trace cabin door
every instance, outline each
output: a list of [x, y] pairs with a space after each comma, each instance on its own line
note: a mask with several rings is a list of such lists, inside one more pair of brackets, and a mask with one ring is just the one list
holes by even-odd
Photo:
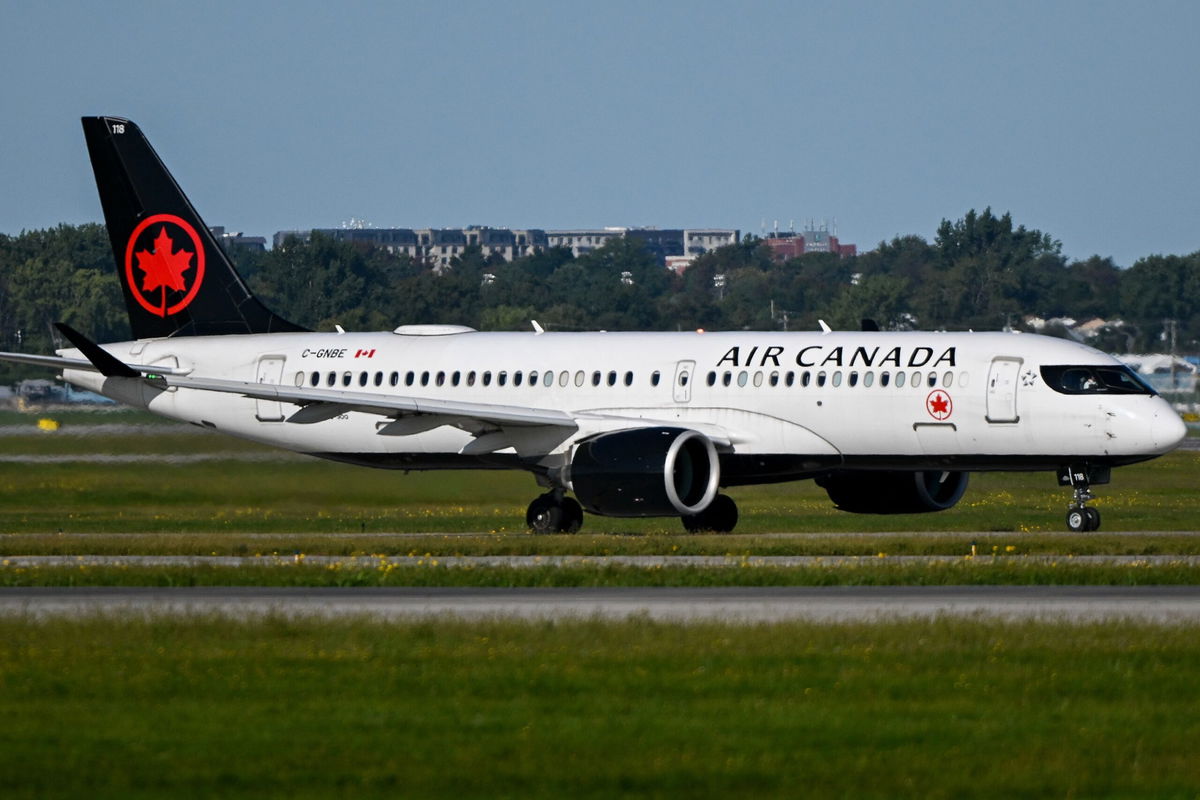
[[679, 361], [676, 368], [673, 386], [673, 400], [678, 403], [686, 403], [690, 401], [695, 369], [695, 361]]
[[[281, 383], [285, 360], [285, 356], [270, 355], [261, 357], [258, 362], [256, 377], [256, 382], [260, 384], [278, 385]], [[256, 417], [259, 421], [270, 422], [282, 421], [284, 417], [281, 402], [275, 401], [256, 399]]]
[[1010, 357], [997, 357], [992, 361], [987, 384], [987, 411], [986, 418], [989, 423], [1015, 423], [1019, 421], [1017, 397], [1018, 378], [1022, 359]]

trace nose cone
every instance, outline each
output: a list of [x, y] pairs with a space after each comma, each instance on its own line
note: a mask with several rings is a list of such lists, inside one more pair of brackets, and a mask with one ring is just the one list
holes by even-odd
[[1187, 434], [1187, 427], [1178, 414], [1172, 409], [1168, 403], [1160, 398], [1156, 398], [1158, 401], [1151, 424], [1151, 432], [1157, 452], [1166, 453], [1178, 446]]

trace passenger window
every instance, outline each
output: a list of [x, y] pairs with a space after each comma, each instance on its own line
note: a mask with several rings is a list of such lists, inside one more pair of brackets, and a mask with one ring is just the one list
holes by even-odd
[[882, 371], [880, 375], [880, 383], [881, 387], [886, 387], [889, 385], [890, 377], [890, 373], [886, 371]]
[[436, 385], [440, 387], [444, 385], [445, 379], [445, 371], [439, 371], [436, 376]]
[[600, 371], [594, 371], [592, 377], [592, 386], [600, 386], [602, 378]]
[[421, 386], [427, 386], [429, 382], [430, 374], [428, 371], [422, 371], [420, 381]]
[[826, 383], [826, 373], [823, 371], [819, 371], [816, 376], [816, 385], [819, 387], [824, 387]]
[[310, 385], [314, 387], [318, 386], [320, 382], [320, 373], [316, 371], [311, 373], [310, 380]]
[[725, 371], [723, 377], [722, 381], [723, 385], [727, 387], [731, 385], [732, 381], [732, 373], [729, 371]]
[[652, 373], [651, 378], [651, 385], [655, 387], [659, 385], [661, 377], [660, 372], [656, 370]]
[[476, 371], [469, 371], [466, 380], [467, 386], [474, 386], [476, 382]]
[[774, 371], [770, 375], [769, 380], [769, 384], [773, 387], [778, 386], [779, 380], [779, 373]]
[[358, 384], [359, 382], [359, 386], [365, 387], [369, 381], [369, 377], [367, 372], [364, 371], [360, 373]]
[[461, 377], [461, 371], [456, 371], [451, 375], [451, 380], [452, 386], [456, 387], [460, 385]]
[[336, 373], [331, 371], [327, 375], [327, 386], [332, 387], [336, 384]]
[[803, 387], [808, 387], [811, 383], [811, 372], [805, 371], [802, 375], [801, 383]]
[[706, 381], [708, 386], [714, 386], [716, 382], [716, 375], [715, 371], [709, 371], [707, 375]]
[[625, 386], [632, 386], [634, 379], [634, 374], [632, 371], [628, 371], [625, 373], [624, 382]]
[[958, 384], [960, 388], [964, 388], [968, 386], [969, 378], [969, 374], [965, 372], [959, 373], [958, 380]]
[[616, 385], [618, 377], [616, 371], [610, 371], [607, 378], [607, 382], [610, 387]]
[[898, 372], [895, 381], [895, 385], [898, 389], [904, 387], [906, 380], [906, 374], [902, 372]]
[[484, 371], [482, 375], [482, 385], [486, 387], [490, 386], [492, 378], [492, 373], [489, 371]]
[[761, 387], [763, 382], [763, 373], [760, 371], [755, 371], [753, 378], [753, 385], [756, 387]]
[[352, 374], [348, 371], [343, 374], [342, 378], [342, 382], [343, 386], [348, 387], [352, 384]]
[[584, 384], [586, 379], [585, 374], [581, 369], [575, 373], [574, 379], [574, 383], [576, 387], [582, 387]]
[[536, 370], [530, 370], [528, 376], [528, 381], [530, 386], [536, 386], [538, 382], [539, 374]]
[[786, 386], [791, 387], [794, 382], [794, 372], [788, 370], [785, 380]]
[[842, 382], [842, 374], [840, 370], [834, 372], [832, 376], [832, 385], [835, 387], [839, 387]]
[[376, 371], [374, 378], [374, 386], [381, 386], [383, 382], [384, 374], [380, 371]]
[[506, 371], [499, 371], [497, 377], [497, 382], [499, 386], [506, 386], [507, 382], [508, 375]]
[[942, 383], [943, 387], [948, 388], [952, 387], [953, 383], [953, 373], [948, 371], [943, 375], [943, 381]]
[[748, 373], [745, 371], [739, 371], [737, 382], [739, 387], [746, 387], [748, 380]]
[[516, 371], [513, 376], [513, 386], [521, 386], [523, 381], [523, 375], [521, 371]]
[[554, 380], [554, 375], [552, 371], [546, 371], [543, 376], [543, 385], [546, 387], [552, 387]]
[[866, 372], [863, 376], [863, 386], [868, 388], [872, 386], [874, 382], [874, 372]]
[[300, 387], [304, 385], [306, 377], [305, 373], [301, 372], [295, 372], [294, 382], [295, 386]]
[[859, 377], [857, 371], [851, 371], [848, 376], [848, 384], [851, 388], [858, 384], [858, 379]]
[[390, 385], [394, 387], [398, 385], [399, 381], [399, 372], [393, 371], [390, 375], [390, 380], [389, 378]]
[[685, 370], [680, 372], [678, 382], [681, 387], [687, 386], [689, 379], [689, 372]]
[[928, 373], [927, 382], [929, 387], [935, 387], [937, 384], [937, 377], [936, 373], [932, 371]]
[[412, 386], [414, 382], [415, 375], [413, 371], [407, 371], [405, 379], [405, 386]]
[[915, 388], [919, 388], [921, 384], [921, 374], [915, 371], [910, 374], [910, 383], [911, 387]]
[[560, 387], [566, 387], [569, 382], [569, 372], [564, 370], [560, 372], [558, 382]]

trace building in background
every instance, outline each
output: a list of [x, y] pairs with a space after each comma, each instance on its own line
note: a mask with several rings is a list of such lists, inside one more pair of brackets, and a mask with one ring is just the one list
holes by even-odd
[[227, 232], [223, 226], [210, 226], [209, 230], [226, 252], [232, 252], [236, 249], [242, 249], [265, 252], [266, 238], [259, 236], [246, 236], [239, 232]]
[[854, 244], [844, 244], [840, 242], [835, 232], [831, 233], [826, 222], [819, 226], [812, 222], [801, 232], [790, 231], [784, 232], [775, 231], [764, 239], [766, 245], [770, 248], [773, 260], [783, 262], [810, 253], [832, 253], [844, 258], [856, 256], [858, 247]]
[[273, 238], [274, 247], [282, 246], [290, 236], [306, 241], [315, 233], [340, 241], [364, 243], [379, 247], [390, 253], [408, 256], [437, 268], [448, 266], [453, 258], [461, 256], [468, 247], [478, 246], [485, 258], [495, 256], [511, 261], [545, 249], [548, 245], [546, 232], [536, 229], [514, 229], [471, 226], [465, 228], [423, 229], [350, 227], [325, 229], [278, 231]]
[[576, 257], [595, 251], [613, 238], [637, 239], [664, 265], [669, 258], [692, 258], [722, 246], [740, 242], [740, 231], [733, 229], [662, 229], [647, 227], [617, 227], [593, 229], [556, 230], [495, 228], [484, 226], [436, 229], [381, 228], [351, 226], [340, 228], [280, 231], [273, 236], [274, 247], [281, 247], [290, 236], [307, 241], [314, 232], [341, 241], [365, 243], [439, 267], [447, 267], [452, 259], [463, 254], [468, 247], [478, 246], [485, 257], [497, 256], [509, 262], [549, 248], [565, 247]]

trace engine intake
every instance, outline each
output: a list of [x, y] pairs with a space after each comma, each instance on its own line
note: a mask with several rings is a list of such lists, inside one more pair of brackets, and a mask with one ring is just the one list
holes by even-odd
[[570, 469], [570, 487], [584, 508], [592, 513], [609, 516], [628, 517], [677, 516], [697, 514], [707, 508], [716, 495], [719, 487], [720, 467], [715, 447], [709, 439], [695, 430], [662, 427], [620, 431], [599, 435], [578, 444], [572, 457]]
[[825, 489], [832, 502], [841, 510], [857, 513], [876, 514], [925, 513], [949, 509], [962, 498], [968, 483], [968, 473], [953, 471], [839, 471], [817, 479], [818, 485]]

